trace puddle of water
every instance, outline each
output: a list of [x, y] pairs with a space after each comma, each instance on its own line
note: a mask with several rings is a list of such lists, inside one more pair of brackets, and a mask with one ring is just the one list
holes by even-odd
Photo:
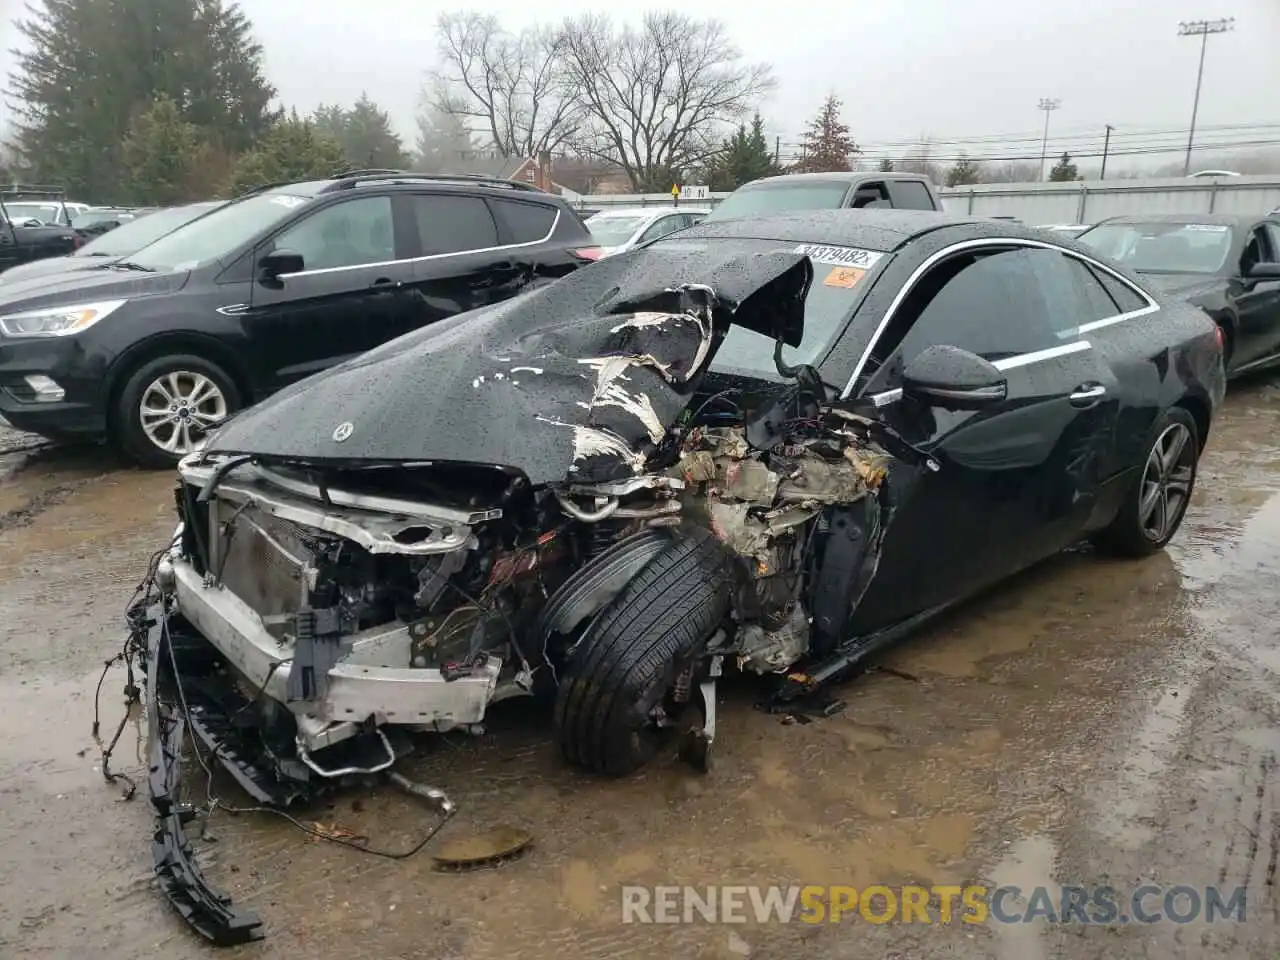
[[[1033, 835], [1014, 842], [1005, 855], [990, 871], [992, 886], [1018, 886], [1024, 893], [1019, 898], [1005, 897], [1004, 908], [1009, 914], [1019, 914], [1025, 911], [1028, 905], [1026, 893], [1038, 887], [1051, 887], [1057, 856], [1056, 844], [1046, 835]], [[990, 923], [995, 933], [994, 943], [998, 960], [1048, 960], [1049, 954], [1042, 936], [1045, 925], [1044, 919], [1027, 923]]]

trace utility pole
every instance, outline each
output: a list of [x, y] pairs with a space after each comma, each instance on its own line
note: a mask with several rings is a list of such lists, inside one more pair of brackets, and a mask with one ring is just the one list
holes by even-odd
[[1107, 124], [1105, 128], [1105, 135], [1104, 146], [1101, 163], [1100, 180], [1105, 180], [1106, 167], [1109, 150], [1109, 145], [1111, 134], [1114, 128], [1111, 124]]
[[1041, 98], [1037, 108], [1045, 113], [1044, 132], [1042, 142], [1042, 151], [1040, 175], [1040, 180], [1045, 180], [1045, 165], [1047, 157], [1047, 144], [1049, 124], [1051, 112], [1060, 108], [1062, 102], [1058, 99]]
[[775, 149], [774, 162], [776, 167], [780, 162], [780, 135], [778, 135], [775, 140]]
[[1184, 176], [1189, 175], [1198, 110], [1208, 37], [1212, 34], [1218, 34], [1230, 31], [1234, 28], [1234, 17], [1215, 20], [1204, 20], [1179, 22], [1178, 36], [1199, 36], [1201, 40], [1201, 47], [1193, 107], [1184, 168]]

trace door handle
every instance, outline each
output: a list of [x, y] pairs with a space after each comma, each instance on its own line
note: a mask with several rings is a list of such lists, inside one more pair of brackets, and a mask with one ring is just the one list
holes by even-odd
[[371, 288], [376, 289], [397, 289], [401, 287], [401, 282], [393, 280], [390, 278], [383, 277], [377, 279], [371, 284]]
[[1076, 388], [1068, 397], [1073, 406], [1084, 407], [1091, 406], [1106, 394], [1105, 385], [1093, 383], [1094, 384], [1083, 384]]

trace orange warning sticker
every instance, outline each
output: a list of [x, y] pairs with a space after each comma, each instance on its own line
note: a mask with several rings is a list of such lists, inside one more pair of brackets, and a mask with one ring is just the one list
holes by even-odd
[[823, 284], [830, 287], [853, 288], [865, 274], [865, 269], [849, 267], [835, 267], [824, 280]]

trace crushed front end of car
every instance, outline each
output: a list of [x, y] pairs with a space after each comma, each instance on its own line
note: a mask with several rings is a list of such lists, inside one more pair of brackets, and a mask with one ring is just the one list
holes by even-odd
[[[175, 495], [180, 526], [154, 577], [160, 596], [137, 621], [164, 638], [182, 695], [180, 719], [259, 803], [280, 806], [334, 784], [389, 770], [418, 734], [481, 730], [490, 706], [513, 696], [554, 700], [556, 734], [569, 761], [603, 774], [628, 774], [682, 732], [684, 755], [705, 769], [715, 731], [715, 683], [726, 665], [781, 677], [806, 658], [832, 655], [846, 638], [847, 620], [874, 571], [891, 509], [886, 476], [893, 463], [874, 421], [830, 403], [820, 382], [804, 371], [756, 406], [721, 396], [693, 402], [699, 382], [731, 323], [798, 345], [812, 269], [807, 256], [785, 253], [665, 258], [645, 249], [612, 259], [532, 294], [401, 340], [282, 393], [224, 425], [205, 451], [183, 460]], [[158, 738], [170, 751], [180, 723]]]

